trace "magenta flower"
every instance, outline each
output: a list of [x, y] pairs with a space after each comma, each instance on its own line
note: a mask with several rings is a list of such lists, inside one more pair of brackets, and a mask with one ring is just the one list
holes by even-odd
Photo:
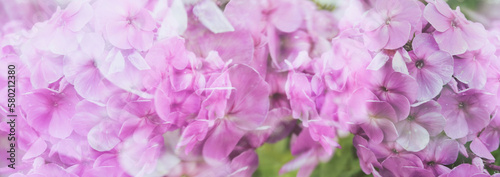
[[65, 86], [60, 92], [48, 89], [38, 89], [24, 95], [21, 101], [23, 108], [27, 115], [27, 120], [28, 124], [40, 132], [48, 132], [49, 135], [59, 138], [66, 138], [72, 133], [73, 129], [71, 125], [71, 118], [75, 113], [75, 107], [79, 99], [77, 94], [72, 86]]
[[498, 118], [500, 115], [497, 113], [491, 120], [488, 125], [483, 131], [480, 135], [479, 138], [484, 144], [488, 149], [489, 151], [493, 151], [497, 149], [498, 149], [500, 142], [500, 118]]
[[154, 174], [160, 153], [160, 151], [164, 145], [163, 136], [159, 135], [151, 138], [142, 137], [140, 138], [135, 138], [131, 137], [126, 140], [123, 144], [122, 150], [118, 154], [118, 161], [120, 165], [129, 175], [136, 176], [148, 176]]
[[474, 89], [465, 90], [455, 94], [451, 89], [447, 88], [442, 90], [442, 93], [437, 102], [442, 106], [442, 113], [446, 120], [446, 125], [444, 128], [445, 134], [454, 139], [461, 138], [478, 132], [489, 124], [491, 114], [495, 105], [493, 96]]
[[368, 148], [368, 141], [360, 136], [355, 136], [353, 140], [353, 144], [357, 151], [358, 158], [360, 159], [360, 166], [363, 171], [365, 174], [369, 174], [374, 173], [374, 175], [379, 173], [373, 168], [376, 167], [380, 169], [381, 165], [378, 161], [373, 151]]
[[118, 1], [103, 1], [100, 7], [97, 11], [100, 16], [104, 17], [105, 31], [106, 36], [110, 43], [121, 49], [131, 49], [133, 48], [142, 51], [148, 50], [152, 46], [153, 42], [154, 34], [153, 30], [156, 29], [156, 23], [149, 11], [143, 8], [146, 5], [140, 1], [128, 1], [124, 2]]
[[307, 75], [301, 73], [297, 73], [292, 71], [293, 72], [289, 72], [287, 81], [285, 85], [285, 90], [291, 106], [293, 118], [300, 119], [303, 125], [307, 126], [309, 120], [318, 118], [318, 114], [316, 109], [316, 105], [313, 99], [313, 92], [311, 82], [307, 76]]
[[425, 168], [431, 170], [434, 174], [434, 175], [438, 176], [442, 174], [448, 173], [452, 170], [445, 166], [451, 164], [455, 162], [458, 156], [459, 150], [459, 146], [457, 141], [448, 138], [444, 136], [437, 136], [433, 138], [432, 137], [429, 143], [423, 150], [418, 152], [417, 154], [422, 160], [424, 164]]
[[82, 38], [84, 39], [80, 45], [82, 50], [71, 54], [64, 61], [63, 71], [66, 79], [72, 84], [79, 95], [86, 99], [100, 102], [104, 102], [116, 88], [102, 75], [99, 69], [99, 63], [103, 56], [105, 42], [99, 34], [87, 34]]
[[44, 36], [50, 41], [48, 46], [53, 53], [60, 54], [66, 54], [77, 49], [78, 43], [77, 32], [81, 31], [85, 26], [91, 20], [93, 16], [93, 9], [89, 3], [84, 1], [74, 1], [67, 6], [66, 9], [56, 11], [52, 17], [48, 22], [49, 26], [47, 27], [52, 27], [55, 29], [48, 28], [50, 31], [50, 36]]
[[356, 73], [362, 70], [367, 66], [369, 62], [371, 57], [368, 51], [364, 47], [362, 42], [355, 39], [361, 35], [359, 33], [355, 33], [351, 31], [346, 31], [337, 37], [332, 40], [332, 50], [324, 53], [316, 64], [318, 69], [317, 74], [322, 75], [322, 79], [324, 80], [325, 84], [329, 89], [337, 91], [344, 91], [349, 83], [350, 82], [355, 79], [351, 77]]
[[374, 72], [367, 72], [363, 74], [370, 75], [370, 77], [362, 77], [366, 75], [359, 75], [360, 78], [369, 90], [370, 89], [379, 99], [388, 103], [393, 107], [396, 112], [398, 121], [407, 117], [410, 111], [410, 104], [415, 101], [416, 93], [418, 90], [417, 82], [411, 76], [407, 75], [397, 72], [387, 71], [389, 69], [385, 69]]
[[437, 48], [437, 44], [430, 34], [418, 34], [413, 40], [412, 44], [413, 50], [409, 53], [412, 58], [411, 62], [407, 64], [410, 75], [417, 81], [418, 84], [417, 101], [425, 101], [436, 97], [442, 89], [443, 85], [447, 84], [451, 80], [454, 68], [452, 57], [448, 53], [441, 51]]
[[462, 54], [454, 56], [454, 76], [460, 81], [466, 84], [471, 88], [481, 89], [485, 86], [487, 79], [487, 72], [489, 68], [490, 62], [498, 59], [494, 54], [495, 52], [495, 47], [491, 44], [487, 43], [481, 49], [472, 51], [468, 51]]
[[460, 11], [459, 7], [454, 11], [442, 0], [436, 0], [428, 2], [423, 14], [425, 18], [436, 30], [434, 37], [441, 50], [448, 52], [452, 55], [462, 54], [468, 50], [476, 50], [482, 47], [487, 41], [486, 37], [487, 33], [482, 24], [468, 21]]
[[431, 101], [425, 103], [411, 109], [408, 117], [404, 120], [400, 121], [396, 123], [396, 127], [398, 131], [399, 136], [397, 142], [404, 148], [409, 151], [417, 152], [425, 148], [427, 145], [431, 136], [438, 135], [443, 129], [446, 124], [444, 117], [441, 114], [441, 106], [435, 101], [431, 100]]
[[397, 122], [398, 119], [396, 113], [390, 104], [386, 102], [377, 100], [376, 96], [370, 91], [366, 89], [362, 88], [355, 91], [349, 100], [349, 114], [351, 117], [351, 122], [358, 125], [374, 143], [379, 143], [383, 141], [395, 141], [398, 135], [396, 128], [393, 122]]
[[311, 130], [305, 128], [297, 135], [292, 136], [291, 144], [291, 148], [290, 150], [292, 154], [295, 158], [287, 163], [288, 164], [283, 165], [279, 172], [281, 174], [283, 174], [298, 169], [298, 173], [297, 176], [310, 176], [313, 171], [318, 163], [326, 161], [332, 157], [331, 152], [330, 154], [326, 153], [319, 143], [317, 143], [312, 139], [310, 134]]
[[487, 177], [491, 175], [485, 173], [484, 169], [481, 168], [477, 166], [469, 164], [462, 164], [456, 167], [449, 173], [441, 176], [448, 177], [470, 177], [468, 176]]
[[[227, 158], [238, 142], [243, 136], [247, 132], [255, 129], [264, 122], [269, 108], [269, 85], [261, 78], [257, 72], [247, 65], [234, 65], [221, 74], [212, 82], [209, 80], [207, 90], [212, 90], [209, 97], [202, 102], [202, 109], [195, 122], [197, 126], [190, 124], [182, 134], [179, 146], [186, 144], [188, 148], [192, 148], [194, 143], [206, 139], [202, 152], [205, 159], [210, 162], [220, 162]], [[208, 134], [209, 128], [211, 129]]]
[[413, 34], [409, 33], [414, 29], [417, 28], [418, 20], [422, 14], [422, 13], [416, 1], [405, 0], [403, 1], [389, 0], [387, 1], [376, 1], [373, 9], [369, 10], [361, 24], [364, 31], [363, 39], [365, 40], [365, 46], [372, 51], [377, 51], [381, 49], [396, 49], [402, 47], [410, 38]]

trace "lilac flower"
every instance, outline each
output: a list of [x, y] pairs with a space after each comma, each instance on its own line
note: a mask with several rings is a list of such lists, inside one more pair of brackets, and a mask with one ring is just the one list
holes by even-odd
[[390, 104], [386, 102], [377, 100], [376, 96], [370, 91], [366, 89], [362, 88], [355, 91], [349, 100], [350, 111], [349, 113], [352, 119], [352, 123], [359, 125], [360, 128], [364, 130], [366, 134], [372, 142], [379, 143], [383, 141], [394, 141], [398, 136], [395, 126], [393, 122], [397, 122], [397, 117], [396, 113]]
[[447, 88], [442, 90], [442, 93], [437, 102], [442, 106], [442, 113], [446, 120], [446, 125], [444, 128], [445, 134], [454, 139], [461, 138], [478, 132], [488, 124], [490, 120], [490, 114], [492, 113], [495, 99], [490, 95], [479, 90], [471, 89], [463, 91], [455, 94], [451, 89]]
[[445, 166], [451, 164], [455, 162], [458, 156], [459, 146], [457, 142], [448, 138], [444, 136], [437, 136], [432, 138], [427, 146], [423, 150], [418, 152], [417, 154], [422, 160], [424, 164], [425, 168], [431, 170], [434, 174], [434, 175], [438, 176], [442, 174], [448, 173], [452, 170]]
[[460, 11], [459, 7], [454, 11], [442, 0], [435, 0], [428, 3], [423, 13], [425, 18], [437, 30], [433, 35], [441, 50], [448, 52], [452, 55], [462, 54], [468, 50], [476, 50], [482, 47], [487, 41], [486, 36], [486, 32], [483, 25], [479, 23], [475, 23], [468, 21]]
[[402, 47], [409, 40], [411, 35], [410, 32], [419, 25], [417, 20], [419, 19], [422, 13], [420, 9], [416, 7], [419, 5], [414, 1], [407, 0], [401, 1], [390, 0], [388, 1], [375, 1], [374, 8], [369, 10], [361, 24], [364, 31], [363, 39], [366, 41], [364, 46], [373, 51], [377, 51], [381, 49], [396, 49]]
[[59, 138], [66, 138], [72, 133], [73, 129], [71, 125], [71, 118], [75, 113], [75, 106], [79, 99], [73, 87], [68, 85], [67, 87], [63, 87], [61, 91], [56, 91], [48, 89], [38, 89], [26, 94], [21, 101], [23, 108], [27, 115], [27, 120], [28, 124], [40, 132], [48, 132], [49, 135]]
[[132, 49], [132, 48], [143, 51], [147, 50], [152, 47], [154, 35], [153, 30], [156, 29], [156, 23], [150, 13], [150, 12], [143, 8], [145, 4], [139, 1], [128, 1], [124, 2], [110, 1], [103, 1], [96, 13], [104, 18], [106, 36], [110, 43], [121, 49]]
[[397, 120], [402, 120], [400, 119], [406, 118], [409, 113], [410, 109], [410, 104], [414, 102], [418, 86], [416, 80], [407, 75], [402, 74], [398, 72], [393, 72], [381, 70], [374, 72], [368, 72], [365, 74], [371, 74], [371, 77], [364, 77], [359, 79], [364, 81], [363, 82], [379, 99], [388, 103], [393, 107], [396, 112], [397, 116]]
[[493, 151], [497, 149], [498, 149], [500, 142], [500, 120], [498, 117], [500, 116], [499, 114], [495, 114], [495, 115], [491, 120], [488, 125], [481, 133], [479, 137], [484, 144], [488, 149], [489, 151]]
[[[207, 161], [215, 162], [224, 160], [235, 147], [237, 143], [247, 131], [253, 130], [263, 123], [266, 117], [269, 107], [269, 102], [268, 98], [269, 92], [269, 86], [263, 80], [255, 70], [245, 65], [236, 65], [231, 67], [219, 76], [212, 84], [208, 84], [207, 89], [212, 89], [210, 96], [213, 96], [214, 102], [210, 97], [204, 100], [202, 104], [205, 113], [200, 113], [197, 119], [201, 128], [186, 129], [183, 133], [181, 140], [182, 144], [190, 144], [205, 139], [203, 135], [211, 127], [211, 133], [206, 135], [206, 139], [203, 148], [203, 156]], [[234, 87], [234, 90], [228, 90], [226, 86]], [[212, 103], [208, 108], [206, 102]], [[202, 136], [196, 136], [203, 131]], [[232, 134], [228, 138], [226, 134]], [[224, 144], [221, 149], [220, 143]], [[228, 83], [229, 81], [230, 85], [224, 85]]]
[[437, 44], [430, 34], [418, 34], [413, 40], [412, 46], [413, 50], [409, 53], [412, 58], [412, 62], [407, 63], [409, 74], [416, 79], [418, 86], [417, 100], [424, 101], [431, 99], [437, 96], [442, 89], [443, 86], [451, 80], [454, 68], [452, 57], [448, 53], [441, 51], [437, 48]]
[[318, 114], [316, 110], [316, 106], [313, 100], [313, 92], [311, 84], [307, 75], [301, 73], [289, 72], [287, 81], [285, 85], [285, 89], [287, 96], [290, 101], [292, 112], [292, 116], [297, 119], [300, 119], [305, 126], [307, 126], [308, 120], [315, 119], [317, 118]]
[[487, 68], [489, 68], [490, 61], [494, 61], [498, 58], [494, 55], [495, 49], [494, 45], [489, 44], [485, 44], [481, 49], [472, 51], [468, 51], [465, 53], [458, 55], [454, 56], [454, 76], [460, 81], [466, 84], [471, 88], [483, 89], [487, 80]]
[[427, 145], [431, 136], [435, 136], [441, 132], [446, 124], [444, 117], [441, 114], [441, 106], [435, 101], [431, 100], [431, 101], [425, 103], [411, 109], [408, 117], [404, 120], [400, 121], [396, 123], [396, 127], [398, 131], [399, 136], [397, 142], [404, 148], [409, 151], [417, 152], [425, 148]]

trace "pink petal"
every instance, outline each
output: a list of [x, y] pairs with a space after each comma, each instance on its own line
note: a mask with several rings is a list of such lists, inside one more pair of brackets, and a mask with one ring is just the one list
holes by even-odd
[[272, 23], [276, 26], [276, 28], [283, 32], [288, 32], [286, 33], [292, 32], [298, 29], [302, 23], [303, 17], [302, 12], [300, 7], [294, 3], [288, 3], [284, 1], [278, 6], [278, 7], [271, 15], [270, 19]]
[[442, 115], [438, 112], [430, 112], [419, 116], [418, 117], [415, 121], [417, 122], [427, 130], [431, 136], [434, 136], [442, 132], [443, 129], [446, 124], [446, 121]]
[[28, 150], [26, 152], [22, 158], [23, 161], [36, 157], [37, 157], [43, 153], [47, 149], [47, 145], [43, 139], [41, 138], [37, 138], [30, 146]]
[[117, 133], [116, 127], [113, 127], [113, 125], [102, 123], [100, 123], [92, 128], [89, 132], [87, 136], [87, 140], [90, 146], [91, 147], [96, 150], [101, 152], [106, 151], [108, 151], [114, 148], [121, 141], [117, 136], [118, 131]]
[[190, 124], [184, 129], [178, 144], [177, 143], [177, 148], [181, 147], [182, 146], [187, 146], [185, 150], [186, 154], [190, 152], [198, 141], [204, 140], [208, 131], [208, 122], [206, 121], [195, 121]]
[[154, 19], [149, 12], [149, 11], [143, 9], [138, 13], [137, 13], [134, 20], [134, 24], [137, 28], [142, 30], [145, 31], [153, 31], [156, 27], [156, 23]]
[[[82, 3], [77, 13], [71, 16], [70, 19], [67, 19], [66, 24], [67, 27], [71, 30], [75, 32], [79, 31], [92, 19], [93, 15], [93, 8], [87, 3]], [[78, 3], [70, 3], [67, 8], [73, 4], [80, 4]]]
[[232, 170], [235, 171], [230, 175], [241, 176], [251, 176], [257, 168], [259, 162], [257, 154], [252, 150], [248, 150], [244, 152], [243, 152], [236, 157], [232, 160], [230, 165]]
[[366, 69], [371, 70], [378, 70], [383, 67], [390, 58], [390, 57], [383, 52], [378, 52], [373, 58], [369, 65], [368, 65]]
[[417, 72], [416, 77], [417, 82], [419, 85], [419, 89], [417, 97], [417, 100], [421, 101], [425, 100], [429, 100], [435, 97], [439, 94], [442, 89], [443, 85], [443, 83], [439, 77], [439, 76], [434, 73], [429, 71], [426, 69], [421, 69], [423, 70]]
[[436, 30], [440, 32], [444, 32], [450, 28], [451, 26], [451, 19], [444, 15], [439, 12], [437, 8], [433, 3], [429, 3], [425, 8], [423, 14], [425, 18]]
[[[118, 21], [116, 22], [109, 22], [106, 26], [106, 35], [110, 43], [116, 47], [117, 47], [121, 49], [131, 49], [132, 47], [130, 43], [129, 42], [129, 36], [130, 32], [129, 28], [134, 28], [128, 25], [126, 21]], [[135, 36], [138, 37], [142, 37], [140, 36]]]
[[426, 58], [430, 55], [439, 50], [438, 44], [436, 42], [434, 38], [431, 34], [426, 33], [422, 33], [417, 35], [413, 38], [412, 44], [413, 52], [414, 50], [416, 56]]
[[227, 117], [234, 117], [233, 123], [240, 128], [246, 130], [252, 130], [254, 129], [264, 122], [266, 116], [269, 109], [269, 96], [270, 89], [268, 84], [262, 78], [257, 71], [250, 67], [245, 65], [235, 65], [228, 70], [229, 75], [232, 85], [235, 89], [228, 101]]
[[52, 136], [59, 138], [65, 138], [69, 136], [73, 130], [70, 119], [73, 115], [70, 111], [64, 110], [58, 110], [60, 111], [56, 111], [52, 114], [52, 118], [49, 124], [49, 134]]
[[447, 121], [444, 130], [448, 136], [454, 139], [465, 137], [468, 133], [468, 129], [469, 127], [467, 123], [466, 118], [463, 112], [461, 111], [454, 111], [454, 112], [448, 115]]
[[57, 28], [54, 32], [49, 44], [50, 48], [50, 51], [56, 54], [60, 54], [63, 55], [71, 52], [77, 49], [78, 47], [78, 42], [76, 34], [71, 31], [67, 30], [63, 28]]
[[466, 25], [465, 25], [461, 28], [463, 31], [462, 35], [464, 40], [467, 42], [468, 46], [468, 50], [475, 50], [479, 49], [483, 46], [488, 42], [487, 38], [487, 33], [483, 25], [479, 23], [471, 23]]
[[434, 36], [441, 50], [448, 52], [452, 55], [462, 54], [463, 53], [467, 50], [468, 46], [462, 35], [462, 30], [459, 28], [451, 28], [443, 32], [436, 32], [435, 31]]
[[421, 126], [418, 124], [408, 121], [401, 121], [396, 124], [399, 136], [397, 140], [396, 140], [398, 144], [402, 146], [405, 149], [412, 152], [416, 152], [421, 150], [425, 148], [429, 142], [429, 134], [426, 129]]
[[454, 60], [450, 54], [442, 51], [437, 51], [430, 55], [425, 61], [427, 63], [429, 67], [423, 67], [425, 68], [437, 74], [438, 74], [442, 81], [442, 85], [443, 85], [449, 82], [452, 78], [451, 76], [453, 73], [454, 68], [453, 67]]
[[[145, 51], [149, 49], [153, 44], [154, 33], [150, 31], [145, 31], [138, 29], [134, 27], [130, 27], [129, 29], [128, 27], [128, 41], [129, 43], [132, 47], [141, 51]], [[110, 41], [111, 43], [111, 38]]]
[[388, 28], [390, 36], [386, 46], [384, 47], [387, 49], [396, 49], [401, 47], [406, 44], [410, 35], [411, 26], [409, 22], [404, 22], [392, 21], [389, 26]]
[[484, 144], [480, 139], [476, 137], [472, 142], [470, 145], [470, 148], [472, 152], [473, 152], [480, 157], [485, 158], [491, 160], [496, 160]]
[[369, 50], [374, 51], [380, 50], [386, 46], [389, 40], [389, 30], [388, 26], [385, 25], [378, 28], [373, 31], [368, 31], [364, 33], [363, 38], [365, 42], [365, 45]]
[[195, 5], [193, 9], [193, 12], [198, 18], [204, 26], [214, 33], [220, 33], [234, 31], [233, 27], [226, 18], [218, 6], [212, 1], [201, 1], [201, 2]]
[[489, 151], [493, 151], [497, 149], [500, 143], [500, 136], [498, 131], [492, 130], [488, 128], [486, 128], [481, 134], [479, 137], [488, 149]]
[[204, 158], [208, 163], [221, 161], [228, 158], [228, 156], [235, 147], [238, 142], [243, 136], [245, 132], [236, 127], [236, 125], [230, 121], [226, 120], [221, 120], [215, 127], [212, 133], [208, 138], [205, 143], [203, 147], [203, 154]]

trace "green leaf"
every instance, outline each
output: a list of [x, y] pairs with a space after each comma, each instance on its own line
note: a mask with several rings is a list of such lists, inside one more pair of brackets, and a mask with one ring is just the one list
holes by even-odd
[[[254, 177], [273, 176], [278, 176], [280, 168], [285, 164], [294, 158], [291, 154], [289, 147], [290, 137], [280, 141], [273, 144], [265, 144], [257, 149], [256, 151], [258, 155], [259, 159], [259, 165], [257, 171], [253, 175]], [[281, 177], [295, 177], [298, 171], [294, 171], [281, 175]]]
[[[339, 143], [342, 147], [341, 149], [337, 149], [334, 155], [330, 161], [325, 163], [320, 163], [310, 176], [319, 177], [334, 177], [369, 176], [362, 172], [359, 166], [359, 161], [356, 154], [356, 150], [352, 144], [353, 134], [341, 139], [340, 138]], [[288, 138], [273, 144], [265, 144], [256, 150], [259, 157], [259, 166], [253, 176], [255, 177], [268, 176], [278, 176], [280, 168], [285, 164], [294, 158], [289, 149], [289, 138]], [[294, 171], [282, 175], [281, 177], [295, 177], [298, 171]]]
[[353, 145], [352, 142], [354, 135], [351, 134], [348, 136], [340, 139], [339, 142], [342, 148], [341, 149], [337, 149], [334, 155], [330, 161], [326, 163], [319, 164], [314, 171], [311, 176], [324, 177], [354, 177], [367, 176], [361, 169], [359, 165], [359, 161], [356, 152], [356, 150]]

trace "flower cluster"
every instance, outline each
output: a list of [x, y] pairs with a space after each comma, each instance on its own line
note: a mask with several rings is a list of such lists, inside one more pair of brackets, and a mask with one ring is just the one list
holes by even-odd
[[[251, 176], [260, 162], [255, 150], [265, 144], [290, 138], [290, 151], [295, 158], [281, 168], [280, 174], [298, 170], [298, 176], [309, 176], [318, 164], [330, 160], [339, 145], [336, 140], [350, 132], [356, 135], [353, 141], [363, 172], [377, 176], [488, 176], [487, 168], [495, 169], [492, 151], [498, 149], [500, 140], [500, 115], [496, 114], [500, 101], [500, 29], [486, 30], [481, 24], [467, 20], [458, 7], [454, 11], [442, 0], [353, 0], [338, 5], [334, 12], [319, 8], [312, 0], [84, 0], [67, 2], [29, 2], [24, 11], [0, 11], [0, 44], [1, 82], [7, 81], [7, 64], [15, 63], [17, 70], [17, 157], [16, 170], [0, 162], [0, 173], [15, 177], [43, 175], [64, 176]], [[6, 137], [9, 132], [8, 118], [1, 118], [0, 137]], [[6, 95], [0, 93], [0, 112], [7, 113]], [[459, 155], [473, 162], [452, 166]], [[23, 6], [10, 2], [0, 2], [0, 8]], [[7, 86], [1, 85], [0, 89], [6, 93]], [[8, 149], [8, 145], [1, 144], [0, 149]]]

